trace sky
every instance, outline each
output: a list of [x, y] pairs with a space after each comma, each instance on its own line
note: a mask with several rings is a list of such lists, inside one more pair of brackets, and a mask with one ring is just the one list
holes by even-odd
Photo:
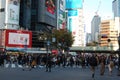
[[[86, 29], [86, 30], [89, 34], [91, 31], [91, 21], [94, 16], [96, 11], [98, 10], [98, 15], [100, 16], [102, 20], [105, 19], [110, 18], [108, 19], [112, 19], [113, 18], [112, 7], [112, 1], [114, 0], [84, 0], [83, 7], [83, 12], [84, 10], [83, 14], [84, 12], [84, 17]], [[98, 8], [100, 2], [100, 5], [99, 10]]]

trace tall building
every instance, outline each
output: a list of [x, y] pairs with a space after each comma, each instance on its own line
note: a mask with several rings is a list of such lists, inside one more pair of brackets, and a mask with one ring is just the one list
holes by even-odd
[[85, 31], [83, 20], [83, 0], [66, 0], [66, 4], [67, 16], [67, 29], [71, 32], [72, 32], [73, 37], [74, 35], [74, 42], [72, 46], [84, 46], [85, 42], [85, 35], [84, 31]]
[[114, 0], [112, 3], [112, 8], [114, 15], [114, 17], [120, 17], [120, 0]]
[[[57, 24], [57, 1], [55, 0], [21, 0], [20, 11], [21, 9], [20, 16], [21, 17], [20, 20], [21, 21], [20, 24], [21, 22], [20, 26], [24, 27], [22, 28], [27, 28], [34, 31], [45, 31], [49, 32], [50, 31], [54, 28], [56, 28]], [[24, 17], [22, 21], [22, 19], [21, 15], [22, 16]], [[28, 24], [30, 23], [30, 25], [26, 25]]]
[[0, 29], [19, 29], [19, 12], [20, 4], [19, 0], [0, 0]]
[[112, 19], [113, 20], [105, 20], [101, 21], [100, 34], [101, 35], [100, 42], [100, 46], [104, 46], [111, 47], [115, 50], [119, 49], [118, 48], [118, 40], [117, 42], [118, 29], [117, 31], [118, 27], [116, 25], [116, 21]]
[[[21, 0], [20, 3], [20, 16], [19, 17], [20, 21], [19, 19], [20, 28], [27, 29], [29, 30], [31, 27], [31, 8], [32, 8], [31, 4], [31, 0]], [[36, 6], [36, 5], [35, 4], [35, 6]]]
[[90, 43], [92, 39], [91, 38], [91, 33], [86, 33], [86, 43]]
[[[20, 45], [24, 48], [27, 43], [28, 46], [28, 42], [31, 46], [29, 46], [35, 48], [46, 47], [46, 42], [44, 42], [48, 40], [42, 40], [41, 41], [40, 36], [44, 34], [41, 33], [45, 32], [52, 33], [52, 29], [55, 28], [57, 28], [57, 2], [59, 1], [55, 0], [0, 0], [0, 29], [4, 30], [2, 31], [0, 31], [0, 35], [3, 35], [4, 33], [4, 36], [0, 36], [0, 40], [2, 40], [5, 42], [0, 42], [0, 44], [4, 44], [5, 48], [7, 47], [5, 41], [8, 41], [9, 41], [10, 46], [11, 44], [13, 45], [15, 44]], [[30, 34], [30, 35], [27, 33], [25, 32], [29, 32]], [[25, 29], [23, 30], [18, 30], [20, 29]], [[11, 30], [11, 29], [15, 29], [16, 30]], [[5, 37], [4, 41], [2, 38], [4, 38]], [[29, 30], [28, 31], [24, 31], [27, 30]], [[9, 34], [9, 35], [6, 34], [10, 33]], [[10, 41], [8, 40], [9, 39], [10, 39]], [[5, 40], [6, 38], [7, 40]], [[30, 33], [29, 31], [30, 30]], [[32, 31], [34, 32], [31, 32]], [[32, 43], [34, 44], [31, 44]]]
[[99, 30], [100, 28], [101, 17], [100, 19], [99, 15], [96, 14], [93, 18], [91, 22], [91, 33], [92, 41], [98, 42], [99, 31], [101, 30]]
[[117, 23], [116, 25], [118, 26], [118, 31], [120, 34], [120, 0], [114, 0], [112, 3], [112, 8], [114, 16], [114, 18]]
[[41, 40], [39, 40], [40, 35], [44, 34], [43, 33], [43, 32], [52, 33], [52, 29], [55, 28], [57, 28], [57, 16], [58, 0], [21, 0], [20, 5], [20, 27], [24, 29], [28, 29], [29, 30], [34, 31], [32, 35], [33, 36], [32, 39], [32, 47], [45, 47], [45, 41]]

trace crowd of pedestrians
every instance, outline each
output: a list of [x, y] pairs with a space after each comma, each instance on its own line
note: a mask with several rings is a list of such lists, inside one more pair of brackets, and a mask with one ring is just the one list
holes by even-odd
[[92, 74], [92, 78], [94, 78], [95, 74], [95, 68], [100, 68], [100, 75], [103, 76], [106, 68], [107, 67], [109, 71], [109, 75], [112, 75], [112, 72], [114, 67], [118, 68], [120, 65], [120, 63], [118, 59], [120, 59], [115, 55], [103, 55], [89, 54], [85, 55], [85, 54], [72, 55], [68, 54], [69, 55], [62, 54], [58, 55], [50, 54], [18, 54], [14, 55], [10, 54], [0, 54], [0, 66], [2, 67], [6, 67], [11, 64], [11, 65], [15, 65], [16, 64], [24, 70], [27, 68], [27, 69], [32, 70], [34, 68], [42, 67], [46, 67], [46, 72], [51, 72], [51, 68], [58, 67], [79, 67], [84, 69], [86, 68], [90, 68], [92, 73], [90, 74]]

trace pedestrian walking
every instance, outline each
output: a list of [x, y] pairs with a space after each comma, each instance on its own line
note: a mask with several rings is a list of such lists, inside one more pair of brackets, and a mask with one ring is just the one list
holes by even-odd
[[101, 76], [104, 75], [105, 69], [106, 59], [104, 55], [103, 54], [100, 58], [100, 74]]
[[52, 62], [52, 58], [50, 54], [48, 54], [46, 58], [46, 72], [49, 72], [47, 71], [51, 72]]
[[92, 73], [92, 77], [94, 80], [95, 72], [95, 68], [97, 65], [97, 60], [94, 54], [93, 53], [91, 58], [90, 56], [89, 63], [89, 64], [91, 68]]
[[109, 75], [112, 75], [112, 73], [114, 65], [113, 58], [111, 54], [108, 58], [108, 62], [107, 60], [108, 63]]

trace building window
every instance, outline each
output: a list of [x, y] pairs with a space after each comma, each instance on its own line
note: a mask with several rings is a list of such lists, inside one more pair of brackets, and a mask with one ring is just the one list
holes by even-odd
[[0, 12], [4, 12], [5, 10], [6, 9], [2, 8], [1, 7]]

